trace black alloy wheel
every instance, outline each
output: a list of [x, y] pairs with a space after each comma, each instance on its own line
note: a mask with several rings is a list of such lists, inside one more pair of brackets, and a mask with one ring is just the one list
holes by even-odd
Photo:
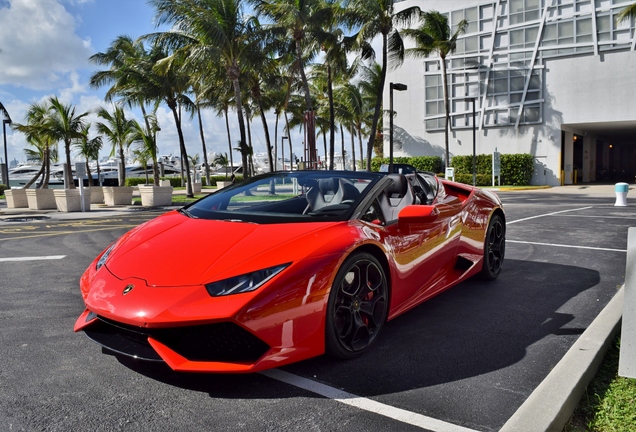
[[355, 253], [346, 260], [339, 270], [334, 281], [330, 294], [327, 311], [325, 343], [327, 353], [335, 357], [346, 359], [353, 358], [365, 352], [377, 338], [387, 318], [389, 305], [388, 296], [388, 283], [382, 266], [374, 256], [368, 253]]
[[484, 247], [484, 255], [482, 271], [483, 278], [487, 280], [495, 280], [499, 275], [503, 265], [505, 253], [505, 226], [502, 218], [498, 215], [493, 215], [488, 227]]

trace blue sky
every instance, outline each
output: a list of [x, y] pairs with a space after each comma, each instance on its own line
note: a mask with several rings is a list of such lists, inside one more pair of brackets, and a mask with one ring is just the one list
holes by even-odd
[[[0, 0], [0, 99], [14, 122], [22, 122], [28, 106], [54, 95], [64, 102], [74, 104], [79, 112], [91, 111], [100, 106], [110, 107], [103, 99], [104, 89], [94, 90], [88, 84], [89, 76], [99, 68], [88, 61], [89, 56], [104, 51], [117, 36], [124, 34], [135, 38], [157, 30], [153, 23], [154, 11], [144, 0]], [[204, 112], [204, 126], [208, 151], [227, 152], [228, 146], [224, 120], [215, 116], [213, 112]], [[171, 114], [164, 106], [157, 112], [161, 130], [158, 135], [159, 154], [179, 154], [177, 134]], [[203, 154], [196, 119], [184, 118], [184, 133], [189, 154]], [[17, 132], [7, 131], [8, 160], [25, 160], [23, 149], [28, 146], [23, 135]], [[253, 144], [255, 153], [265, 152], [265, 145], [260, 122], [253, 122]], [[238, 140], [238, 130], [234, 124], [236, 115], [230, 115], [233, 148]], [[300, 153], [300, 138], [296, 138], [294, 151]], [[105, 143], [102, 155], [107, 155], [110, 150], [110, 143]], [[98, 120], [92, 113], [87, 119], [93, 123]], [[140, 113], [132, 111], [130, 115], [140, 120]], [[269, 127], [273, 130], [273, 118]], [[5, 156], [0, 151], [0, 159]]]

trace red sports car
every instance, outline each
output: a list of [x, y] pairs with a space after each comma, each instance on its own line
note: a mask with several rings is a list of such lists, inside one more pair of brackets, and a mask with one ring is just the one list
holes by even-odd
[[80, 286], [86, 309], [75, 323], [75, 331], [84, 331], [89, 338], [113, 352], [149, 361], [163, 361], [176, 371], [221, 372], [254, 372], [328, 353], [339, 358], [351, 358], [366, 352], [377, 339], [385, 322], [475, 274], [494, 280], [501, 271], [505, 250], [505, 218], [500, 198], [487, 191], [443, 180], [426, 173], [393, 174], [335, 171], [296, 171], [262, 175], [218, 191], [182, 209], [169, 212], [130, 231], [100, 254], [81, 277]]

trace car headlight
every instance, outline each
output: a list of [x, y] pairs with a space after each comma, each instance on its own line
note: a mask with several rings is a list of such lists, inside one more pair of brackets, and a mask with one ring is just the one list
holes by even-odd
[[205, 285], [208, 292], [211, 296], [219, 296], [242, 293], [253, 291], [260, 287], [290, 265], [290, 263], [280, 265], [260, 270], [246, 274], [237, 276], [219, 281], [213, 282]]
[[96, 271], [100, 269], [106, 262], [115, 245], [113, 244], [104, 252], [97, 262], [96, 267]]

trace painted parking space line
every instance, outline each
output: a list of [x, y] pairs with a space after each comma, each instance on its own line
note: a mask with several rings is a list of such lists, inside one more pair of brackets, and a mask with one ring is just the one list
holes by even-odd
[[543, 246], [558, 247], [567, 248], [582, 249], [602, 251], [621, 252], [626, 254], [627, 250], [621, 249], [606, 248], [596, 247], [582, 246], [570, 245], [558, 244], [535, 242], [525, 241], [521, 241], [506, 239], [506, 243], [526, 244]]
[[0, 258], [0, 262], [8, 262], [27, 261], [50, 260], [57, 260], [62, 259], [66, 257], [66, 255], [56, 255], [52, 256], [45, 256], [23, 257], [16, 257], [4, 258]]
[[26, 239], [36, 238], [41, 237], [47, 237], [61, 235], [77, 234], [95, 232], [115, 229], [118, 228], [122, 228], [129, 229], [138, 226], [138, 225], [119, 225], [110, 227], [102, 228], [80, 230], [68, 231], [51, 232], [38, 234], [37, 233], [19, 236], [14, 237], [0, 238], [0, 242], [3, 241], [8, 241]]
[[271, 369], [260, 373], [265, 376], [320, 395], [329, 399], [389, 418], [428, 430], [436, 432], [477, 432], [477, 431], [416, 413], [401, 409], [343, 391], [309, 379], [286, 372], [279, 369]]
[[508, 225], [516, 223], [534, 219], [543, 217], [556, 215], [564, 213], [584, 210], [589, 209], [594, 207], [592, 206], [589, 206], [585, 207], [565, 210], [554, 212], [538, 215], [533, 216], [516, 220], [512, 221], [506, 221], [506, 225]]

